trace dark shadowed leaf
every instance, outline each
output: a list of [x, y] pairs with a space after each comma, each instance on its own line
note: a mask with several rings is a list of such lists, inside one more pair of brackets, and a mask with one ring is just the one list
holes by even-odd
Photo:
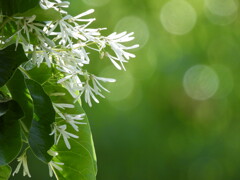
[[2, 10], [3, 14], [10, 16], [17, 13], [21, 13], [27, 11], [27, 10], [32, 8], [38, 5], [39, 4], [39, 0], [0, 0], [0, 10]]
[[29, 91], [26, 86], [24, 77], [20, 70], [16, 70], [16, 71], [11, 79], [8, 81], [7, 86], [11, 94], [13, 99], [20, 105], [24, 113], [24, 117], [20, 120], [23, 127], [26, 132], [28, 133], [32, 123], [33, 115], [33, 102], [30, 95]]
[[1, 101], [0, 106], [0, 117], [4, 115], [4, 113], [5, 115], [8, 110], [8, 106], [7, 103], [2, 103]]
[[51, 133], [51, 129], [50, 125], [54, 122], [55, 118], [55, 112], [53, 108], [51, 100], [47, 94], [44, 91], [41, 85], [37, 83], [38, 82], [32, 80], [26, 79], [26, 84], [30, 92], [34, 105], [34, 111], [36, 119], [33, 120], [31, 130], [30, 128], [29, 140], [30, 146], [36, 156], [42, 161], [48, 163], [51, 159], [51, 157], [47, 152], [51, 147], [54, 143], [54, 141], [53, 136], [48, 135]]
[[25, 54], [21, 45], [18, 45], [17, 50], [15, 45], [12, 45], [2, 50], [0, 50], [0, 87], [1, 87], [11, 78], [15, 71], [22, 63], [27, 61], [28, 60]]
[[0, 117], [0, 165], [5, 165], [12, 161], [12, 160], [16, 158], [21, 149], [22, 145], [20, 130], [20, 126], [18, 121], [23, 115], [23, 113], [19, 105], [14, 101], [12, 100], [4, 103], [7, 103], [8, 109], [7, 113]]

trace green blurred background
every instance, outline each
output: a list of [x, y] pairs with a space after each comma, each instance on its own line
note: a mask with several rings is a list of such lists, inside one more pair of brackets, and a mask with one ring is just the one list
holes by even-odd
[[[95, 104], [91, 109], [84, 104], [85, 109], [87, 113], [91, 124], [98, 160], [98, 180], [240, 180], [240, 82], [240, 32], [239, 1], [231, 0], [84, 0], [71, 0], [70, 12], [75, 15], [91, 8], [95, 8], [95, 13], [91, 16], [97, 19], [90, 27], [108, 27], [108, 30], [102, 33], [106, 35], [114, 31], [121, 32], [126, 30], [130, 32], [134, 31], [136, 38], [133, 43], [140, 43], [140, 49], [132, 51], [138, 56], [126, 65], [127, 71], [117, 71], [107, 59], [102, 60], [96, 55], [92, 55], [93, 66], [89, 68], [96, 74], [104, 77], [117, 78], [117, 83], [105, 85], [112, 93], [106, 93], [106, 99], [101, 99], [100, 104]], [[34, 180], [44, 180], [49, 178], [43, 176], [43, 171], [48, 174], [47, 167], [40, 168], [34, 159], [30, 159], [30, 167]], [[11, 179], [22, 179], [18, 176]]]

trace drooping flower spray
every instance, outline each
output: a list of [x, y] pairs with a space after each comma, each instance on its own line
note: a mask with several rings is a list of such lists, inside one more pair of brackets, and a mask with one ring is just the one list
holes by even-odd
[[[119, 70], [125, 70], [124, 64], [128, 62], [130, 58], [134, 58], [135, 55], [126, 51], [139, 47], [137, 45], [125, 46], [124, 43], [134, 40], [133, 33], [123, 32], [119, 34], [115, 32], [107, 36], [101, 35], [101, 32], [107, 28], [91, 28], [90, 25], [96, 19], [89, 17], [95, 11], [91, 9], [76, 16], [72, 16], [65, 10], [71, 4], [67, 1], [55, 0], [51, 1], [47, 0], [40, 0], [40, 4], [41, 8], [46, 10], [53, 9], [61, 14], [62, 18], [51, 21], [37, 21], [35, 15], [28, 17], [23, 17], [19, 16], [11, 17], [6, 24], [17, 27], [17, 30], [7, 37], [4, 33], [5, 29], [1, 30], [3, 35], [0, 36], [0, 45], [2, 48], [7, 44], [14, 42], [17, 47], [20, 43], [30, 61], [20, 66], [21, 71], [29, 70], [35, 67], [39, 67], [42, 63], [46, 63], [49, 68], [55, 67], [57, 71], [53, 76], [57, 79], [57, 83], [62, 85], [71, 95], [77, 101], [80, 99], [84, 100], [89, 106], [92, 106], [92, 101], [99, 103], [98, 97], [104, 97], [102, 91], [110, 92], [102, 84], [109, 82], [115, 82], [115, 79], [110, 78], [100, 77], [88, 71], [86, 67], [92, 61], [89, 56], [89, 50], [98, 52], [101, 59], [107, 57], [113, 65]], [[52, 128], [52, 132], [50, 135], [54, 136], [54, 143], [57, 144], [62, 137], [67, 149], [71, 149], [70, 138], [81, 138], [74, 134], [67, 131], [66, 123], [71, 126], [75, 131], [79, 131], [79, 125], [84, 125], [83, 118], [86, 114], [68, 114], [63, 110], [74, 108], [74, 104], [53, 102], [54, 109], [57, 115], [56, 119], [61, 119], [61, 125], [57, 121], [50, 125]], [[27, 164], [26, 152], [18, 158], [19, 164], [14, 174], [18, 172], [22, 163], [24, 168], [24, 174], [30, 176]], [[55, 162], [51, 161], [48, 166], [52, 169], [57, 168], [60, 171], [65, 162]], [[62, 92], [58, 92], [50, 95], [60, 97], [66, 95]], [[7, 16], [0, 15], [1, 20]], [[55, 156], [59, 153], [55, 152], [55, 154], [51, 156]], [[50, 170], [50, 175], [52, 175], [52, 170]]]

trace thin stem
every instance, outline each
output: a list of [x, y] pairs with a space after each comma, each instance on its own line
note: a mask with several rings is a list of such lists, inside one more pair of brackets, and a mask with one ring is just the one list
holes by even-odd
[[24, 151], [26, 152], [30, 147], [29, 145], [28, 147], [26, 147]]
[[18, 67], [21, 72], [29, 79], [31, 79], [30, 75], [29, 75], [25, 69], [20, 66]]
[[[70, 51], [74, 49], [78, 49], [80, 47], [85, 47], [96, 43], [94, 42], [90, 42], [92, 43], [85, 44], [81, 46], [69, 49], [54, 48], [51, 49], [57, 52], [59, 52]], [[46, 51], [42, 51], [38, 50], [40, 51], [34, 51], [37, 53], [42, 53]], [[25, 53], [29, 53], [27, 54], [33, 53], [33, 51], [25, 51]]]

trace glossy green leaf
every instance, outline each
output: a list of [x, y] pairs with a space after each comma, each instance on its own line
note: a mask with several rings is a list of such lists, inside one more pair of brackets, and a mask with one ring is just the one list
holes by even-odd
[[0, 180], [8, 180], [11, 174], [11, 170], [12, 171], [10, 166], [8, 165], [4, 165], [6, 166], [0, 166]]
[[20, 105], [24, 113], [24, 117], [20, 120], [23, 127], [26, 132], [28, 133], [32, 123], [33, 115], [33, 102], [31, 98], [30, 94], [26, 86], [24, 77], [20, 70], [16, 70], [16, 71], [11, 79], [11, 80], [8, 81], [7, 86], [11, 94], [13, 99]]
[[39, 21], [53, 21], [58, 20], [62, 18], [61, 13], [60, 13], [52, 8], [51, 9], [47, 9], [47, 10], [41, 8], [40, 5], [37, 6], [23, 13], [19, 14], [17, 14], [17, 16], [28, 17], [35, 15], [36, 15], [36, 20]]
[[42, 161], [48, 163], [51, 159], [51, 157], [47, 152], [51, 147], [54, 143], [54, 139], [53, 136], [48, 135], [51, 133], [51, 129], [50, 125], [54, 122], [55, 118], [55, 112], [53, 108], [51, 100], [47, 94], [43, 90], [42, 86], [35, 81], [28, 79], [26, 79], [26, 84], [30, 92], [34, 105], [34, 112], [36, 117], [37, 115], [38, 119], [38, 120], [34, 119], [32, 123], [32, 128], [31, 126], [29, 137], [29, 143], [31, 148], [36, 156]]
[[[87, 117], [85, 119], [81, 121], [87, 124], [80, 124], [78, 132], [73, 129], [69, 124], [67, 128], [67, 131], [78, 136], [78, 139], [70, 138], [69, 140], [71, 147], [70, 151], [67, 147], [61, 137], [60, 142], [52, 148], [60, 154], [52, 160], [63, 162], [65, 165], [61, 166], [63, 170], [61, 171], [56, 170], [56, 174], [59, 180], [95, 180], [97, 171], [96, 158], [90, 127]], [[63, 103], [72, 104], [74, 100], [70, 94], [62, 87], [59, 84], [58, 86], [46, 85], [45, 88], [47, 93], [64, 93], [67, 95], [63, 96], [52, 97], [53, 103]], [[81, 114], [85, 112], [83, 110], [78, 101], [74, 104], [76, 108], [70, 108], [65, 110], [65, 113], [72, 114]]]
[[12, 76], [17, 68], [24, 62], [28, 61], [27, 57], [26, 57], [22, 47], [21, 45], [18, 45], [17, 50], [15, 45], [12, 45], [2, 50], [0, 50], [0, 87], [2, 87]]
[[23, 113], [20, 107], [16, 102], [12, 100], [13, 101], [4, 102], [8, 105], [8, 109], [7, 113], [0, 117], [0, 165], [5, 165], [12, 161], [12, 160], [16, 158], [16, 157], [20, 151], [22, 146], [20, 127], [18, 120], [23, 116]]
[[10, 16], [17, 13], [21, 13], [27, 11], [27, 10], [32, 8], [38, 5], [39, 4], [39, 0], [0, 0], [0, 9], [3, 13], [4, 14]]
[[42, 84], [47, 81], [51, 76], [52, 78], [52, 69], [48, 67], [46, 63], [40, 63], [42, 64], [38, 67], [35, 67], [32, 69], [28, 71], [27, 72], [31, 78], [32, 79], [36, 81], [41, 84]]

